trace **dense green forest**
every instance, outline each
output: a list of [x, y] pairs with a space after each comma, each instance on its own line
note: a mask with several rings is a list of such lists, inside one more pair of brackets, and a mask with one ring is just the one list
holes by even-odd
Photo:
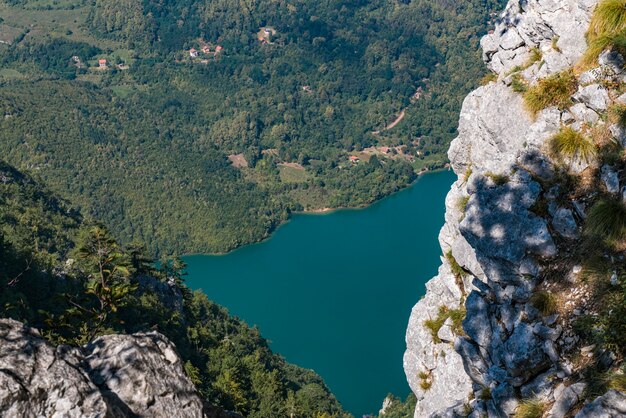
[[184, 266], [178, 259], [164, 259], [156, 266], [139, 244], [120, 247], [102, 225], [83, 220], [80, 213], [42, 187], [31, 178], [0, 161], [0, 316], [18, 319], [40, 329], [45, 337], [55, 343], [82, 344], [99, 334], [157, 330], [174, 342], [185, 363], [185, 370], [202, 394], [213, 404], [249, 417], [337, 417], [348, 416], [317, 374], [290, 364], [272, 352], [256, 328], [251, 328], [211, 301], [202, 292], [191, 292], [183, 283]]
[[[0, 117], [0, 154], [12, 165], [38, 173], [53, 190], [72, 201], [84, 213], [103, 220], [124, 245], [136, 240], [146, 243], [151, 254], [225, 251], [265, 237], [293, 211], [367, 204], [410, 184], [420, 170], [443, 166], [448, 142], [454, 137], [461, 100], [484, 72], [476, 45], [498, 0], [474, 0], [463, 2], [424, 0], [296, 1], [99, 0], [0, 0]], [[397, 125], [390, 124], [403, 111], [405, 116]], [[191, 48], [198, 50], [198, 57], [190, 57]]]

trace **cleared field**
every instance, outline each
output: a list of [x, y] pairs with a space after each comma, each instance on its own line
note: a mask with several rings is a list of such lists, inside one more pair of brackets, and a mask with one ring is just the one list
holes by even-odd
[[12, 69], [0, 69], [0, 79], [18, 79], [26, 77], [23, 74], [16, 70]]
[[[28, 29], [30, 30], [25, 39], [39, 40], [48, 36], [65, 38], [94, 45], [106, 50], [116, 50], [125, 48], [122, 43], [111, 40], [98, 38], [85, 29], [85, 20], [89, 11], [88, 7], [82, 6], [71, 9], [52, 8], [52, 10], [33, 8], [34, 3], [43, 4], [44, 0], [29, 3], [28, 8], [13, 7], [0, 0], [0, 15], [4, 21], [0, 28], [0, 40], [2, 40], [3, 27], [7, 27], [7, 34], [15, 36], [14, 31], [19, 34]], [[69, 5], [77, 3], [76, 1], [67, 0], [58, 2]], [[54, 3], [51, 0], [46, 0], [46, 2]]]
[[279, 164], [279, 168], [280, 178], [282, 182], [287, 183], [299, 183], [306, 182], [309, 177], [308, 173], [306, 172], [304, 168], [294, 167], [290, 165]]

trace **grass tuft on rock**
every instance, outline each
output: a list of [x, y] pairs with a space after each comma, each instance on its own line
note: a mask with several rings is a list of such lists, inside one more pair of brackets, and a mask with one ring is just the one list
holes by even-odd
[[569, 127], [564, 127], [556, 134], [550, 138], [549, 143], [550, 151], [557, 157], [579, 158], [587, 162], [588, 162], [596, 155], [597, 151], [593, 142], [585, 136]]
[[615, 104], [615, 105], [611, 107], [609, 111], [611, 119], [615, 121], [621, 128], [626, 128], [626, 104], [619, 104]]
[[543, 415], [546, 408], [546, 404], [540, 399], [533, 398], [533, 399], [522, 400], [519, 405], [515, 413], [515, 418], [541, 418]]
[[588, 41], [588, 47], [583, 56], [582, 63], [585, 66], [590, 66], [595, 63], [598, 57], [604, 50], [608, 49], [615, 50], [623, 55], [626, 50], [626, 35], [622, 34], [612, 35], [603, 35], [596, 37], [592, 40]]
[[462, 322], [465, 318], [466, 314], [466, 310], [463, 306], [458, 309], [450, 309], [445, 306], [440, 306], [436, 317], [424, 321], [424, 326], [430, 331], [432, 339], [436, 343], [441, 343], [441, 340], [438, 336], [439, 331], [448, 318], [451, 318], [453, 322], [451, 328], [453, 333], [457, 335], [463, 335], [464, 333], [462, 326]]
[[432, 375], [430, 371], [428, 372], [421, 371], [418, 375], [420, 379], [420, 386], [422, 390], [427, 391], [431, 388], [433, 383], [432, 380]]
[[531, 296], [530, 301], [533, 306], [540, 311], [543, 316], [548, 316], [553, 314], [557, 312], [558, 304], [557, 298], [554, 294], [547, 291], [538, 291]]
[[528, 87], [527, 83], [519, 73], [518, 73], [511, 75], [511, 87], [514, 92], [521, 93], [526, 93], [528, 89]]
[[591, 40], [605, 34], [618, 33], [626, 28], [626, 0], [603, 0], [599, 2], [594, 11], [591, 19], [587, 36], [589, 40]]
[[597, 238], [604, 239], [607, 243], [612, 244], [618, 243], [626, 241], [626, 205], [622, 202], [618, 200], [605, 198], [600, 200], [593, 205], [589, 212], [585, 227], [585, 231], [590, 235]]
[[592, 16], [587, 34], [588, 48], [583, 57], [582, 62], [583, 66], [589, 66], [595, 63], [599, 54], [606, 49], [616, 50], [624, 55], [626, 51], [626, 0], [602, 0], [596, 7]]
[[480, 85], [483, 86], [490, 84], [492, 82], [493, 82], [497, 81], [498, 77], [498, 75], [497, 74], [493, 72], [489, 72], [485, 76], [484, 75], [480, 81]]
[[492, 172], [488, 172], [484, 175], [492, 180], [497, 186], [502, 186], [508, 183], [510, 179], [509, 180], [509, 176], [502, 174], [497, 174]]
[[533, 115], [550, 106], [556, 106], [561, 110], [571, 105], [571, 96], [577, 91], [577, 81], [572, 71], [569, 70], [557, 73], [549, 77], [539, 80], [536, 85], [529, 88], [523, 95], [526, 107]]
[[461, 196], [457, 201], [457, 209], [464, 215], [468, 204], [470, 199], [470, 196]]
[[445, 256], [450, 266], [452, 272], [455, 277], [460, 278], [467, 276], [469, 273], [458, 263], [453, 255], [451, 250], [447, 252], [446, 252]]

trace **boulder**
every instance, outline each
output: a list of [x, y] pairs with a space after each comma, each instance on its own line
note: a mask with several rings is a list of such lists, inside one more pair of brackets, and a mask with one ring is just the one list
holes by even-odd
[[549, 359], [542, 347], [541, 341], [533, 332], [532, 327], [525, 323], [522, 323], [517, 326], [509, 339], [504, 343], [503, 352], [503, 357], [504, 363], [509, 374], [514, 377], [521, 376], [525, 378], [529, 378], [549, 365]]
[[101, 390], [112, 407], [130, 411], [138, 416], [185, 417], [203, 417], [203, 403], [193, 385], [184, 372], [181, 361], [173, 344], [162, 335], [156, 332], [128, 335], [108, 335], [97, 338], [85, 347], [86, 355], [84, 362], [88, 365], [90, 378]]
[[206, 405], [183, 370], [182, 363], [173, 344], [162, 335], [155, 332], [126, 335], [108, 335], [99, 337], [81, 349], [64, 346], [54, 347], [40, 336], [38, 331], [12, 319], [0, 319], [0, 416], [10, 418], [51, 417], [56, 418], [91, 417], [95, 418], [152, 417], [183, 417], [214, 418], [237, 417], [218, 408]]
[[552, 407], [548, 413], [548, 418], [564, 418], [567, 414], [579, 401], [579, 399], [583, 392], [586, 385], [583, 383], [576, 383], [562, 390], [558, 395], [555, 392], [555, 401]]
[[593, 110], [588, 107], [583, 103], [578, 103], [570, 107], [570, 111], [574, 118], [578, 121], [591, 125], [595, 123], [599, 120], [599, 115]]
[[552, 221], [552, 225], [555, 231], [564, 237], [572, 239], [578, 237], [578, 229], [577, 224], [574, 218], [572, 210], [565, 208], [561, 207], [556, 209], [553, 215]]
[[608, 165], [603, 165], [601, 169], [601, 179], [605, 185], [608, 192], [611, 193], [619, 193], [620, 189], [619, 184], [619, 177], [617, 171], [612, 167]]
[[599, 84], [593, 84], [585, 86], [580, 86], [577, 93], [574, 94], [573, 99], [578, 102], [583, 103], [588, 107], [596, 111], [603, 111], [607, 109], [610, 99], [607, 90]]
[[626, 394], [615, 390], [609, 390], [608, 392], [586, 405], [576, 414], [575, 418], [617, 418], [626, 416]]
[[30, 328], [19, 322], [9, 319], [0, 319], [0, 416], [8, 418], [62, 417], [77, 418], [86, 417], [101, 418], [106, 416], [109, 410], [107, 403], [99, 389], [90, 379], [88, 375], [81, 367], [82, 354], [77, 350], [64, 346], [56, 348], [43, 339], [37, 330]]

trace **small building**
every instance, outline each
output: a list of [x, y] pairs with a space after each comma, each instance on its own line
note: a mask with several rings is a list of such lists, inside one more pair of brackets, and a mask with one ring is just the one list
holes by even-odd
[[354, 155], [350, 155], [349, 157], [349, 161], [353, 163], [358, 163], [360, 161], [359, 157], [358, 157]]
[[311, 86], [307, 85], [303, 86], [302, 85], [302, 89], [304, 92], [311, 93], [312, 91], [312, 90]]
[[98, 64], [100, 69], [106, 69], [107, 67], [107, 60], [105, 59], [99, 59]]
[[216, 45], [215, 54], [215, 55], [219, 54], [222, 50], [223, 49], [222, 46], [218, 45], [217, 47]]
[[202, 52], [205, 54], [209, 54], [211, 51], [210, 47], [208, 45], [204, 45], [202, 48]]
[[189, 51], [189, 54], [191, 58], [194, 58], [198, 57], [199, 53], [198, 52], [195, 48], [191, 48]]

